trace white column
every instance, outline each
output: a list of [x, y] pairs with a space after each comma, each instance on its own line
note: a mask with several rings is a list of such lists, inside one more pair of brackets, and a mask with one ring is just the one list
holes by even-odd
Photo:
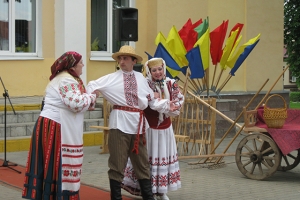
[[87, 13], [86, 0], [55, 0], [55, 57], [57, 58], [67, 51], [76, 51], [82, 55], [84, 65], [83, 72], [81, 77], [85, 85], [86, 83], [86, 78], [87, 74], [86, 65], [87, 54], [86, 49], [86, 29]]

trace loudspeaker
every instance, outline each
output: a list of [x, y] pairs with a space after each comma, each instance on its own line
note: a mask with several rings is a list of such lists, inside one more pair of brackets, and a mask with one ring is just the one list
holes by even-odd
[[122, 8], [117, 8], [116, 13], [116, 30], [115, 28], [116, 34], [116, 39], [120, 41], [138, 41], [138, 10], [135, 8], [130, 8], [120, 7]]

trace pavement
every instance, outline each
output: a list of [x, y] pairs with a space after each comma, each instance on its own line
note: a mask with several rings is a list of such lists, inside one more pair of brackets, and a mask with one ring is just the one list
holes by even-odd
[[[169, 192], [168, 195], [171, 200], [194, 200], [203, 199], [216, 200], [220, 199], [231, 200], [270, 200], [278, 199], [283, 200], [285, 199], [292, 200], [300, 198], [300, 170], [298, 166], [293, 169], [285, 172], [278, 171], [267, 179], [260, 181], [247, 178], [241, 173], [237, 167], [234, 156], [227, 156], [222, 160], [226, 163], [209, 169], [206, 164], [191, 165], [190, 163], [194, 163], [199, 161], [199, 159], [188, 159], [180, 160], [180, 165], [182, 186], [179, 190]], [[84, 147], [84, 156], [83, 171], [81, 179], [82, 183], [96, 187], [109, 192], [109, 182], [107, 173], [108, 169], [107, 163], [109, 154], [100, 154], [101, 151], [99, 146], [92, 146], [90, 147]], [[0, 181], [0, 199], [9, 200], [16, 200], [21, 199], [21, 190], [7, 185]], [[20, 152], [10, 152], [6, 153], [6, 159], [10, 162], [25, 166], [28, 151], [22, 151]], [[234, 153], [238, 143], [244, 136], [241, 135], [234, 141], [226, 153]], [[218, 148], [220, 154], [229, 143], [231, 138], [226, 138]], [[126, 192], [122, 190], [122, 195], [130, 196], [134, 199], [141, 199], [130, 195]], [[4, 158], [4, 153], [0, 153], [0, 158]]]
[[[299, 166], [285, 172], [277, 171], [270, 177], [261, 181], [247, 178], [239, 170], [234, 156], [227, 156], [223, 158], [224, 163], [209, 168], [207, 164], [196, 164], [200, 159], [184, 159], [179, 161], [181, 173], [182, 188], [176, 191], [172, 191], [168, 193], [170, 200], [198, 200], [202, 199], [211, 200], [238, 200], [242, 199], [247, 200], [296, 200], [300, 199], [300, 170]], [[99, 146], [86, 146], [84, 150], [83, 171], [81, 179], [82, 184], [83, 183], [109, 192], [109, 182], [107, 173], [108, 169], [107, 165], [109, 154], [100, 154], [101, 150]], [[0, 200], [17, 200], [21, 199], [21, 190], [1, 182], [0, 176]], [[28, 151], [22, 151], [18, 152], [14, 152], [0, 153], [0, 159], [5, 159], [9, 161], [25, 167], [27, 156]], [[229, 144], [229, 148], [225, 153], [235, 153], [239, 143], [245, 136], [241, 134], [234, 141], [230, 146], [231, 138], [225, 138], [220, 144], [215, 153], [222, 153]], [[142, 199], [139, 197], [135, 197], [122, 190], [122, 194], [136, 199]], [[26, 103], [26, 98], [17, 100], [22, 104]], [[40, 102], [40, 99], [35, 99], [37, 103]], [[219, 139], [216, 139], [216, 145]], [[14, 98], [12, 101], [17, 102]]]

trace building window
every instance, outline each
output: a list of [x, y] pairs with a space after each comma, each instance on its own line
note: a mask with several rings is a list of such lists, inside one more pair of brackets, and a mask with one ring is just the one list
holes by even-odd
[[133, 7], [136, 1], [132, 0], [91, 0], [91, 55], [91, 59], [100, 60], [110, 60], [112, 53], [118, 51], [120, 47], [125, 44], [129, 44], [129, 42], [123, 41], [118, 41], [116, 38], [115, 29], [116, 17], [115, 19], [116, 11], [117, 7]]
[[37, 20], [37, 0], [0, 0], [0, 56], [5, 55], [7, 56], [12, 55], [31, 55], [36, 54], [37, 50]]

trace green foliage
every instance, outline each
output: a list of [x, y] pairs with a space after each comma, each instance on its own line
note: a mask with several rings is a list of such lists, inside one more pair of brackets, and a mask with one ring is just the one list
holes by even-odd
[[289, 107], [289, 108], [294, 109], [300, 109], [300, 102], [290, 102]]
[[[285, 0], [284, 3], [284, 43], [286, 47], [287, 51], [288, 59], [287, 57], [286, 62], [290, 65], [289, 69], [292, 73], [292, 75], [296, 77], [300, 77], [300, 39], [299, 41], [300, 33], [300, 1], [298, 0]], [[297, 84], [299, 88], [300, 86], [300, 78], [297, 78]]]
[[300, 92], [291, 92], [290, 95], [290, 101], [293, 102], [300, 102]]

